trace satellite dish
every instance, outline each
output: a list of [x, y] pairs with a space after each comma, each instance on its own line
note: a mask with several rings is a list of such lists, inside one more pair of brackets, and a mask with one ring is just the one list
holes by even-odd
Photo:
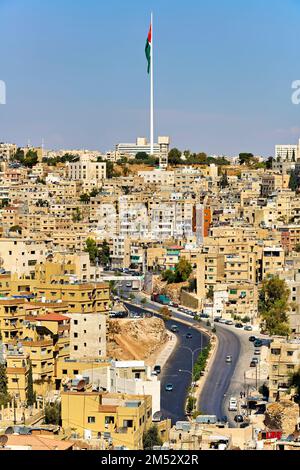
[[80, 380], [77, 385], [77, 391], [83, 391], [85, 387], [86, 383], [85, 380]]
[[6, 435], [0, 435], [0, 447], [5, 447], [6, 443], [7, 445], [8, 440], [8, 436]]

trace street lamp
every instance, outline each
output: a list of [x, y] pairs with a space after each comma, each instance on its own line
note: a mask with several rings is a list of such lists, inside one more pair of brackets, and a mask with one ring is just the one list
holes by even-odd
[[[190, 371], [180, 370], [182, 372], [187, 372], [191, 374], [192, 384], [192, 396], [194, 399], [194, 390], [195, 386], [194, 379], [194, 354], [199, 351], [202, 351], [202, 334], [201, 337], [201, 347], [194, 350], [186, 346], [181, 346], [182, 349], [186, 349], [189, 351], [190, 351], [192, 358], [192, 368], [190, 373]], [[193, 412], [195, 404], [193, 401]]]

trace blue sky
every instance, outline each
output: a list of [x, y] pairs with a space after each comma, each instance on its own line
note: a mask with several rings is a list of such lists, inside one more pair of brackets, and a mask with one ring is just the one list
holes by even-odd
[[1, 58], [0, 79], [7, 83], [7, 105], [0, 105], [0, 141], [13, 141], [20, 145], [27, 144], [28, 139], [35, 145], [40, 145], [42, 137], [47, 148], [85, 148], [109, 150], [119, 141], [134, 141], [137, 136], [149, 136], [149, 78], [147, 74], [144, 47], [149, 25], [150, 10], [154, 11], [155, 71], [155, 135], [171, 135], [172, 146], [211, 153], [235, 154], [241, 151], [250, 151], [267, 156], [272, 154], [275, 143], [296, 143], [300, 135], [300, 107], [291, 103], [291, 83], [300, 78], [300, 43], [299, 38], [300, 0], [143, 0], [109, 0], [0, 0], [0, 30]]

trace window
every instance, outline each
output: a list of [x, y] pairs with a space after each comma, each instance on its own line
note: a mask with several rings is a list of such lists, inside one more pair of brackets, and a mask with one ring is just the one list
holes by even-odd
[[73, 370], [73, 374], [76, 375], [78, 375], [79, 371], [80, 370]]
[[74, 350], [77, 351], [78, 350], [78, 346], [76, 345], [74, 345]]
[[114, 416], [105, 416], [105, 424], [114, 424]]
[[77, 338], [78, 337], [78, 333], [74, 333], [74, 338]]
[[78, 325], [78, 320], [74, 320], [74, 325]]
[[294, 351], [287, 351], [287, 356], [291, 356], [289, 357], [293, 356]]
[[88, 416], [88, 423], [95, 423], [95, 417], [93, 416]]
[[62, 372], [63, 375], [67, 375], [67, 370], [65, 369], [63, 369]]
[[125, 427], [132, 428], [133, 426], [133, 420], [123, 420], [123, 427], [127, 428]]

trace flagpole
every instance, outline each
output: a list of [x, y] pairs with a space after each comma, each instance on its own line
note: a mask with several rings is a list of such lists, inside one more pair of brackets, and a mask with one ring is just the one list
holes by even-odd
[[151, 51], [150, 72], [150, 154], [153, 155], [154, 153], [154, 102], [153, 81], [153, 15], [151, 11]]

